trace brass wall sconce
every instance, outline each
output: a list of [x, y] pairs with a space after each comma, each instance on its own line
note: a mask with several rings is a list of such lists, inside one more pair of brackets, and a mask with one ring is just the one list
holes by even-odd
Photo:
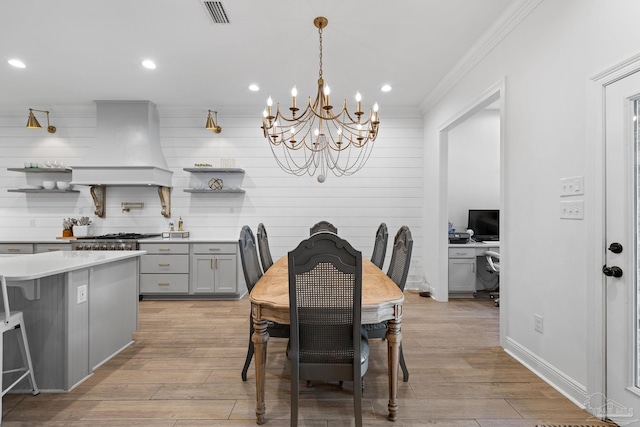
[[50, 125], [49, 120], [49, 111], [33, 109], [29, 108], [29, 114], [28, 121], [26, 127], [31, 128], [40, 129], [41, 126], [33, 113], [34, 111], [46, 113], [47, 117], [47, 131], [53, 134], [57, 130], [55, 126]]
[[[217, 111], [208, 110], [208, 115], [206, 123], [206, 129], [208, 130], [212, 130], [216, 133], [221, 133], [222, 128], [218, 125], [216, 124], [217, 120]], [[215, 115], [215, 122], [213, 119], [211, 115], [212, 111]]]

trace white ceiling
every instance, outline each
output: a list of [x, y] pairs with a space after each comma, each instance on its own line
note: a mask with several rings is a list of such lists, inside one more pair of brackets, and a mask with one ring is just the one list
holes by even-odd
[[[326, 16], [330, 22], [323, 34], [323, 71], [325, 82], [330, 85], [333, 104], [340, 105], [345, 97], [351, 105], [356, 89], [363, 95], [363, 108], [379, 102], [382, 112], [386, 106], [417, 107], [505, 9], [511, 0], [225, 0], [222, 4], [230, 19], [230, 24], [213, 24], [201, 0], [1, 0], [0, 8], [0, 105], [42, 108], [68, 104], [89, 104], [98, 99], [149, 99], [159, 106], [202, 106], [213, 109], [263, 105], [270, 94], [276, 101], [288, 106], [292, 86], [297, 85], [300, 102], [315, 94], [318, 75], [318, 33], [312, 22], [316, 16]], [[18, 70], [6, 63], [10, 58], [19, 58], [28, 66]], [[146, 57], [157, 62], [157, 70], [146, 70], [140, 64]], [[387, 94], [380, 91], [382, 84], [390, 84], [394, 89]], [[258, 83], [260, 92], [249, 92], [249, 83]]]

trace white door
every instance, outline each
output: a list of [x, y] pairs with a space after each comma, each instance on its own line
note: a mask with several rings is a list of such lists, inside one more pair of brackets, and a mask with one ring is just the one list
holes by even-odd
[[640, 328], [638, 312], [639, 303], [638, 266], [638, 244], [640, 240], [638, 206], [640, 202], [638, 173], [640, 166], [638, 159], [640, 147], [636, 117], [640, 111], [640, 73], [636, 73], [606, 86], [605, 119], [605, 154], [606, 184], [605, 211], [606, 219], [605, 240], [606, 264], [603, 269], [606, 300], [606, 405], [602, 408], [608, 418], [620, 425], [640, 425], [640, 399], [639, 336]]

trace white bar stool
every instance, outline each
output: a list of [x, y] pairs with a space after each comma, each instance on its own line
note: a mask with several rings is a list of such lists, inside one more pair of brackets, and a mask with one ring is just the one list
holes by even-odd
[[33, 368], [27, 338], [23, 314], [21, 311], [17, 311], [11, 312], [9, 307], [7, 287], [5, 277], [0, 275], [1, 286], [4, 309], [4, 315], [0, 315], [1, 322], [0, 329], [2, 333], [0, 336], [0, 367], [3, 367], [3, 356], [4, 352], [3, 345], [3, 338], [5, 333], [19, 328], [21, 333], [16, 334], [24, 365], [24, 367], [2, 371], [2, 375], [11, 373], [24, 372], [11, 384], [5, 388], [3, 380], [0, 387], [2, 393], [0, 397], [0, 425], [2, 421], [2, 397], [26, 377], [28, 377], [32, 390], [33, 395], [39, 394], [34, 375]]

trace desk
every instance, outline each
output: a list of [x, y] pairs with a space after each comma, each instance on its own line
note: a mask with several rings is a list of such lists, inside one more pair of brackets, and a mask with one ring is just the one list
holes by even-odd
[[486, 242], [475, 242], [464, 244], [449, 244], [448, 253], [448, 285], [449, 297], [472, 297], [476, 291], [477, 287], [476, 283], [479, 269], [477, 259], [479, 257], [484, 257], [484, 253], [489, 250], [499, 252], [500, 250], [500, 242], [494, 241], [488, 241]]
[[[265, 369], [268, 341], [267, 320], [289, 325], [288, 260], [285, 255], [277, 261], [262, 277], [255, 285], [250, 295], [252, 314], [255, 329], [252, 339], [255, 347], [256, 391], [256, 416], [258, 424], [263, 424], [266, 409], [265, 402]], [[389, 401], [389, 419], [394, 422], [397, 418], [397, 390], [399, 355], [401, 339], [401, 323], [404, 295], [393, 281], [383, 272], [367, 259], [363, 259], [362, 302], [362, 324], [373, 324], [388, 320], [387, 343], [388, 347]]]

